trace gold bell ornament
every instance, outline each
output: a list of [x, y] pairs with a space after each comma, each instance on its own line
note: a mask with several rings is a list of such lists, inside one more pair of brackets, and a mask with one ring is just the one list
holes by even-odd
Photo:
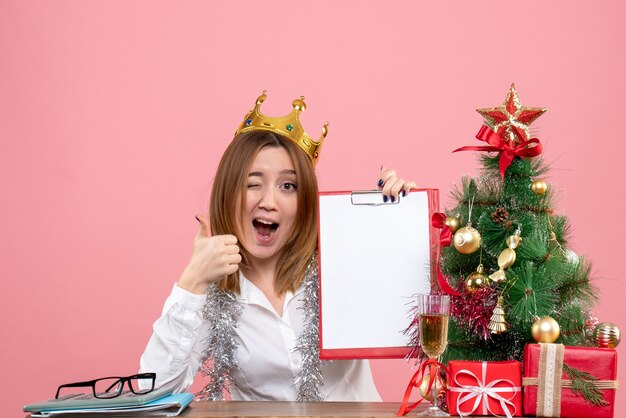
[[557, 321], [550, 317], [546, 316], [538, 319], [533, 324], [531, 328], [531, 332], [532, 336], [537, 342], [542, 343], [551, 343], [555, 342], [558, 338], [560, 334], [560, 327]]
[[522, 239], [520, 235], [520, 230], [518, 229], [515, 234], [510, 236], [506, 239], [506, 243], [508, 248], [504, 249], [498, 256], [498, 265], [500, 269], [490, 275], [489, 278], [495, 282], [498, 283], [506, 280], [506, 276], [504, 270], [509, 268], [515, 263], [516, 259], [516, 255], [515, 250], [519, 245], [521, 243]]
[[507, 331], [507, 324], [505, 318], [505, 312], [502, 306], [503, 304], [503, 296], [498, 296], [497, 303], [493, 311], [488, 327], [492, 334], [500, 334]]
[[547, 191], [548, 187], [545, 181], [541, 180], [537, 180], [533, 181], [531, 185], [531, 189], [535, 194], [540, 195], [544, 195]]
[[621, 334], [619, 328], [614, 324], [610, 322], [602, 322], [597, 325], [594, 330], [594, 341], [597, 346], [603, 348], [615, 348], [620, 344]]
[[475, 272], [471, 273], [466, 279], [465, 284], [466, 289], [470, 294], [478, 290], [489, 286], [490, 280], [488, 276], [484, 272], [484, 268], [481, 263], [477, 268]]
[[[432, 402], [432, 386], [429, 392], [428, 388], [430, 381], [430, 375], [425, 375], [422, 380], [422, 382], [419, 387], [419, 392], [422, 397], [427, 401]], [[447, 388], [445, 380], [439, 374], [434, 384], [437, 398], [441, 396], [445, 396], [445, 392]]]
[[456, 231], [454, 235], [453, 242], [454, 247], [462, 254], [471, 254], [475, 252], [480, 248], [481, 242], [481, 235], [476, 229], [472, 227], [471, 220], [471, 215], [473, 204], [473, 197], [469, 205], [469, 220], [467, 226], [461, 228]]

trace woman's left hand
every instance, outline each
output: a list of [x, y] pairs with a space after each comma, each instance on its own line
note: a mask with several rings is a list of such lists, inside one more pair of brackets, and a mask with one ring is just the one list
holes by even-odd
[[393, 203], [398, 199], [399, 193], [403, 196], [407, 195], [412, 188], [416, 188], [416, 183], [413, 181], [406, 181], [403, 179], [398, 177], [395, 170], [382, 166], [377, 185], [378, 190], [382, 190], [383, 194], [383, 201], [386, 202], [389, 200]]

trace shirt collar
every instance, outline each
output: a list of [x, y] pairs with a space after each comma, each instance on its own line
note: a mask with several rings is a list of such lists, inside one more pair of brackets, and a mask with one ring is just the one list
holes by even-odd
[[[240, 271], [239, 273], [240, 287], [240, 292], [239, 299], [242, 303], [259, 305], [267, 308], [273, 310], [273, 308], [261, 290], [257, 287]], [[286, 307], [291, 300], [303, 292], [304, 287], [302, 284], [295, 292], [287, 291], [285, 298], [284, 306]]]

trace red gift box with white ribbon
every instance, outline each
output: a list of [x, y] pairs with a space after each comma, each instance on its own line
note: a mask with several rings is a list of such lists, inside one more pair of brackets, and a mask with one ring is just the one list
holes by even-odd
[[[560, 344], [528, 344], [524, 350], [524, 414], [549, 417], [580, 418], [585, 417], [606, 418], [613, 417], [615, 398], [617, 386], [616, 374], [617, 370], [617, 352], [613, 349], [604, 348], [564, 346]], [[594, 379], [588, 382], [596, 387], [601, 395], [603, 405], [594, 405], [579, 393], [575, 393], [572, 389], [572, 377], [567, 374], [567, 367], [587, 373]]]
[[450, 361], [448, 365], [447, 388], [447, 404], [450, 414], [463, 417], [471, 415], [499, 415], [509, 417], [522, 415], [522, 363], [515, 361], [493, 362], [459, 361]]

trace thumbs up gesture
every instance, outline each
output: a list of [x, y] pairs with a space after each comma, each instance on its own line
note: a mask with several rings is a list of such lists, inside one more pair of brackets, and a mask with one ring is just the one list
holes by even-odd
[[222, 235], [210, 236], [210, 230], [207, 218], [199, 214], [196, 218], [200, 224], [194, 240], [193, 250], [191, 258], [187, 266], [183, 272], [178, 282], [178, 286], [192, 293], [199, 294], [205, 293], [209, 284], [223, 279], [230, 274], [236, 272], [242, 259], [239, 253], [239, 247], [237, 244], [237, 238], [233, 235]]

